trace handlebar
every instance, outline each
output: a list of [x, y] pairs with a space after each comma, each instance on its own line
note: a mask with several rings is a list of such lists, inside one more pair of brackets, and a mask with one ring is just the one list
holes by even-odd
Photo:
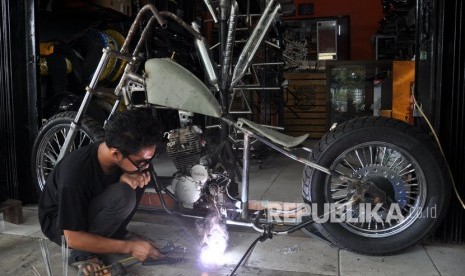
[[128, 48], [129, 45], [133, 38], [134, 37], [136, 28], [139, 24], [142, 19], [144, 14], [149, 11], [151, 11], [154, 17], [162, 28], [166, 28], [167, 26], [165, 19], [162, 17], [156, 8], [153, 4], [147, 4], [139, 11], [136, 17], [136, 18], [131, 26], [126, 39], [122, 47], [120, 52], [123, 54], [127, 52]]
[[[201, 39], [203, 37], [190, 26], [180, 18], [174, 14], [170, 12], [165, 11], [159, 12], [153, 4], [147, 4], [139, 11], [133, 23], [130, 28], [126, 39], [121, 49], [121, 54], [126, 53], [131, 42], [135, 34], [137, 27], [140, 23], [145, 13], [151, 11], [153, 15], [150, 18], [148, 23], [144, 29], [143, 33], [146, 33], [146, 29], [148, 29], [153, 23], [155, 19], [162, 28], [166, 28], [167, 24], [165, 18], [166, 17], [170, 18], [175, 21], [179, 24], [190, 33], [197, 39]], [[137, 45], [139, 46], [144, 39], [144, 35], [142, 35], [140, 40]]]

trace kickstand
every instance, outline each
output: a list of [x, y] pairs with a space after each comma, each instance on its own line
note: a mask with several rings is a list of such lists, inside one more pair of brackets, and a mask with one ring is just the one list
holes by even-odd
[[263, 242], [268, 239], [272, 239], [273, 235], [272, 232], [273, 228], [273, 224], [267, 224], [263, 225], [263, 232], [250, 246], [235, 267], [229, 276], [233, 276], [237, 270], [248, 256], [254, 248], [259, 241]]

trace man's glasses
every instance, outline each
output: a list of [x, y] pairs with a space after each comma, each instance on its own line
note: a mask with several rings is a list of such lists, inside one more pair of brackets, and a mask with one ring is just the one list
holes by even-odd
[[142, 172], [145, 168], [148, 164], [149, 165], [155, 156], [155, 154], [149, 159], [145, 159], [137, 161], [134, 161], [128, 156], [125, 157], [136, 167], [138, 172]]

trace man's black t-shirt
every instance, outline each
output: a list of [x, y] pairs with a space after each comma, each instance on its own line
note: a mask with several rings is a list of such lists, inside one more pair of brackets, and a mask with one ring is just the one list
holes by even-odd
[[121, 175], [119, 170], [111, 175], [105, 175], [102, 170], [97, 158], [98, 148], [99, 144], [95, 143], [81, 148], [72, 152], [60, 161], [55, 168], [49, 175], [39, 201], [39, 219], [42, 231], [48, 238], [58, 244], [61, 244], [61, 237], [63, 230], [82, 231], [87, 231], [88, 227], [88, 207], [92, 199], [103, 191], [106, 186], [118, 182]]

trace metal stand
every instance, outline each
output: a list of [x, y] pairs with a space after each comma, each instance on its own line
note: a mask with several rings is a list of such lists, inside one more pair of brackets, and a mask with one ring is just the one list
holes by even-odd
[[259, 241], [262, 242], [263, 242], [268, 239], [272, 239], [273, 235], [272, 233], [273, 225], [271, 224], [267, 224], [269, 225], [264, 225], [264, 231], [261, 236], [258, 237], [249, 247], [241, 259], [235, 267], [231, 273], [230, 276], [234, 275], [237, 270], [250, 253], [254, 248]]

